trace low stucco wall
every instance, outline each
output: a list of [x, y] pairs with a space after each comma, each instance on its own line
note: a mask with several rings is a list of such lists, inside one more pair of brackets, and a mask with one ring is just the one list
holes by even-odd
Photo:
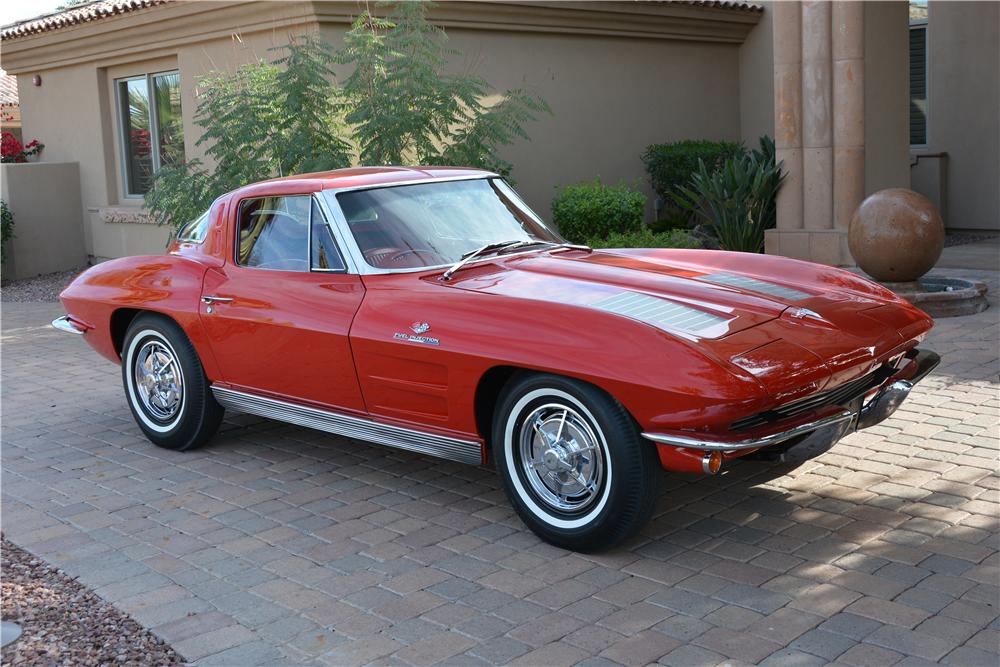
[[0, 182], [2, 186], [2, 197], [13, 213], [15, 238], [9, 243], [3, 269], [3, 279], [20, 279], [84, 266], [87, 260], [82, 214], [79, 167], [77, 162], [51, 163], [3, 164], [0, 168]]

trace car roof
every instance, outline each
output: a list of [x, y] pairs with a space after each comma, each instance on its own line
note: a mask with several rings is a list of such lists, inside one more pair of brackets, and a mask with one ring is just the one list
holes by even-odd
[[293, 175], [268, 180], [245, 186], [236, 191], [238, 196], [249, 194], [267, 194], [291, 187], [297, 190], [315, 192], [328, 189], [359, 188], [402, 183], [410, 183], [455, 178], [470, 178], [496, 176], [493, 172], [473, 168], [436, 166], [402, 167], [384, 166], [386, 167], [355, 167], [322, 172]]

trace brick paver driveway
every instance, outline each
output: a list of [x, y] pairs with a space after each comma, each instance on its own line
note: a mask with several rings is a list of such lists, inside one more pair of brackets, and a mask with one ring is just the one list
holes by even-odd
[[55, 303], [3, 305], [3, 528], [10, 539], [75, 575], [201, 664], [463, 664], [712, 664], [729, 660], [742, 663], [883, 665], [935, 661], [961, 665], [998, 664], [998, 318], [1000, 310], [940, 322], [928, 343], [945, 361], [890, 422], [848, 438], [832, 451], [795, 471], [749, 463], [732, 465], [720, 478], [670, 477], [655, 520], [624, 548], [603, 555], [578, 555], [541, 544], [514, 516], [492, 471], [395, 452], [257, 419], [237, 417], [211, 446], [189, 454], [158, 450], [141, 438], [124, 403], [117, 368], [99, 359], [82, 341], [44, 326], [61, 311]]

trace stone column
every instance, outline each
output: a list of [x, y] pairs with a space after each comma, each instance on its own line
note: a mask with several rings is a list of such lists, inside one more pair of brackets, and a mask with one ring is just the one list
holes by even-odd
[[787, 175], [777, 202], [777, 228], [766, 233], [765, 252], [836, 265], [854, 264], [845, 241], [850, 217], [864, 195], [864, 3], [841, 1], [774, 2], [768, 7], [772, 13], [775, 93], [775, 138], [777, 154]]
[[783, 162], [787, 176], [776, 201], [778, 229], [800, 229], [803, 223], [802, 160], [802, 60], [801, 5], [797, 2], [776, 2], [771, 5], [773, 13], [773, 39], [776, 160]]
[[831, 3], [821, 0], [811, 0], [802, 4], [802, 87], [804, 227], [811, 230], [832, 228], [833, 197], [832, 84]]

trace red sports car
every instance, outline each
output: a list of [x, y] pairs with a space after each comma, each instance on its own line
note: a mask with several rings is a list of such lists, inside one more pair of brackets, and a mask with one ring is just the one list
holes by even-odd
[[886, 419], [940, 358], [916, 347], [932, 326], [931, 318], [881, 286], [845, 271], [778, 257], [699, 250], [596, 250], [567, 243], [532, 211], [502, 178], [484, 171], [448, 168], [361, 168], [277, 179], [248, 186], [220, 197], [203, 216], [183, 227], [168, 255], [117, 258], [84, 271], [60, 296], [68, 314], [52, 323], [59, 329], [81, 335], [102, 355], [121, 365], [125, 396], [137, 423], [153, 444], [182, 451], [212, 438], [226, 409], [251, 413], [358, 439], [478, 465], [494, 460], [511, 502], [528, 527], [553, 544], [579, 550], [607, 549], [642, 526], [657, 496], [660, 469], [715, 475], [731, 459], [748, 455], [792, 462], [816, 457], [848, 433]]

